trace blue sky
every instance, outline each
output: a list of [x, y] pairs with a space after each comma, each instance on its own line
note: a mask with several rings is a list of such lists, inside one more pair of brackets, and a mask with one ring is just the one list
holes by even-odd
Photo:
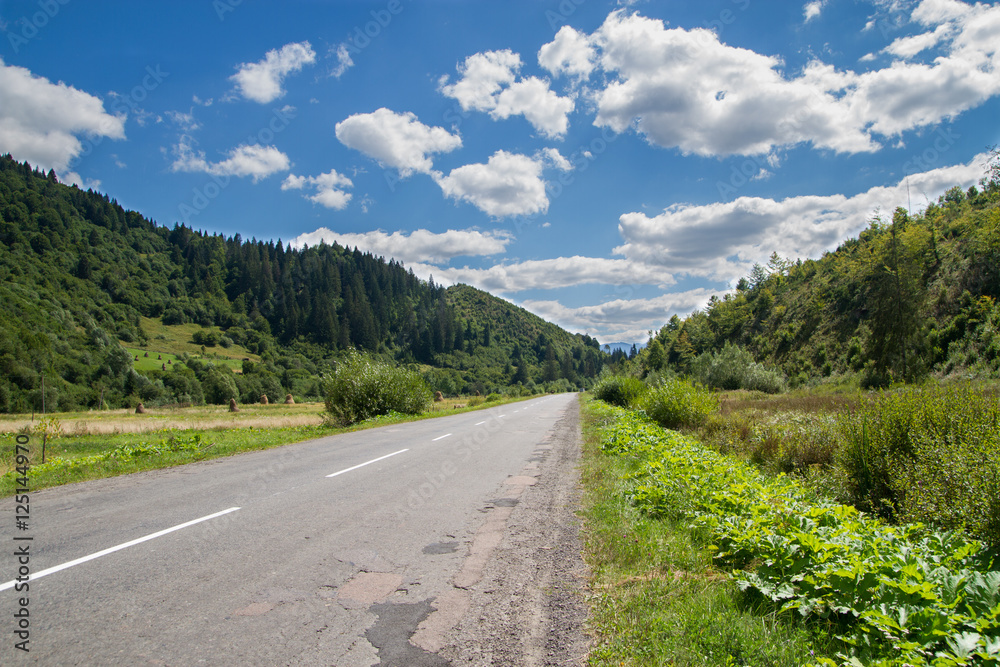
[[98, 189], [161, 223], [298, 244], [335, 241], [398, 260], [437, 284], [468, 283], [502, 296], [570, 330], [589, 333], [602, 341], [642, 342], [674, 314], [685, 315], [727, 289], [773, 252], [792, 259], [819, 256], [864, 228], [878, 209], [888, 215], [899, 204], [918, 211], [952, 186], [970, 187], [983, 176], [986, 147], [1000, 142], [1000, 5], [949, 0], [711, 0], [698, 3], [588, 0], [479, 2], [394, 0], [277, 2], [242, 0], [84, 3], [80, 0], [0, 1], [0, 151], [56, 171], [62, 181]]

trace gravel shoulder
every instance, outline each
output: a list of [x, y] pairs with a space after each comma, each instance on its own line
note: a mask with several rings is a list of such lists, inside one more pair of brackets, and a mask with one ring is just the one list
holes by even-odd
[[464, 613], [437, 654], [454, 664], [530, 666], [583, 665], [590, 642], [583, 628], [588, 614], [585, 593], [587, 570], [581, 554], [580, 520], [576, 513], [580, 505], [579, 463], [581, 444], [579, 401], [574, 401], [518, 476], [508, 479], [507, 492], [486, 509], [488, 518], [473, 543], [470, 561], [477, 551], [476, 545], [490, 542], [490, 523], [505, 522], [501, 537], [494, 538], [492, 550], [471, 582], [454, 581], [467, 603]]

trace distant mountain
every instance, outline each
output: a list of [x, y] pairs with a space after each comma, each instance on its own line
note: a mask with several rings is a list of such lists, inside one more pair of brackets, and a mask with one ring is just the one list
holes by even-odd
[[605, 343], [600, 345], [600, 349], [609, 353], [613, 353], [617, 351], [623, 352], [630, 355], [633, 344], [637, 350], [643, 349], [646, 345], [645, 343], [635, 343], [615, 342], [613, 343]]
[[[493, 391], [510, 386], [566, 389], [586, 386], [600, 371], [606, 358], [590, 337], [573, 335], [502, 300], [465, 285], [446, 289], [420, 280], [397, 262], [334, 244], [295, 249], [282, 244], [209, 234], [179, 225], [168, 228], [120, 206], [106, 195], [59, 184], [53, 171], [46, 174], [7, 156], [0, 157], [0, 296], [6, 312], [0, 323], [0, 412], [41, 409], [44, 374], [46, 410], [96, 407], [102, 399], [109, 407], [176, 402], [220, 402], [235, 393], [242, 402], [258, 401], [261, 395], [318, 396], [320, 375], [347, 348], [360, 349], [421, 368], [434, 388], [446, 392]], [[159, 367], [143, 355], [154, 351], [161, 360]]]

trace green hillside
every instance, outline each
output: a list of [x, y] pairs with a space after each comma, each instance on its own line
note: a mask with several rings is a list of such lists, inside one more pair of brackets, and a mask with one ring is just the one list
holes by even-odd
[[753, 359], [784, 373], [790, 386], [848, 378], [868, 387], [916, 381], [930, 375], [996, 378], [1000, 373], [1000, 177], [1000, 155], [996, 150], [979, 187], [953, 188], [919, 214], [897, 209], [889, 215], [874, 211], [868, 229], [817, 260], [790, 261], [773, 254], [768, 266], [755, 266], [750, 276], [742, 279], [734, 290], [684, 319], [673, 317], [639, 356], [642, 372], [669, 370], [684, 373], [703, 371], [709, 362], [729, 345], [749, 352]]
[[98, 408], [102, 396], [106, 406], [216, 401], [233, 392], [245, 403], [291, 393], [298, 398], [318, 396], [320, 375], [347, 349], [355, 348], [422, 369], [434, 388], [447, 393], [500, 390], [514, 386], [517, 391], [585, 387], [605, 362], [593, 339], [571, 335], [506, 302], [465, 286], [448, 289], [422, 281], [398, 263], [335, 244], [295, 249], [278, 242], [208, 234], [179, 225], [168, 228], [122, 207], [105, 195], [60, 184], [52, 172], [45, 174], [7, 156], [0, 157], [0, 297], [5, 309], [0, 328], [0, 412], [22, 412], [42, 408], [42, 375], [48, 411]]

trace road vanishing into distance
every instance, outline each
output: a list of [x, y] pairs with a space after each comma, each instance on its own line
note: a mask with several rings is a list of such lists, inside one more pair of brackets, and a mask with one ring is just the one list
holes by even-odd
[[[581, 568], [575, 511], [579, 431], [577, 395], [565, 393], [463, 414], [331, 436], [259, 452], [30, 493], [30, 590], [16, 593], [18, 566], [14, 498], [0, 499], [0, 665], [353, 665], [571, 664], [585, 654]], [[18, 629], [26, 624], [30, 651], [17, 650]], [[15, 616], [24, 607], [30, 615], [25, 624]]]

